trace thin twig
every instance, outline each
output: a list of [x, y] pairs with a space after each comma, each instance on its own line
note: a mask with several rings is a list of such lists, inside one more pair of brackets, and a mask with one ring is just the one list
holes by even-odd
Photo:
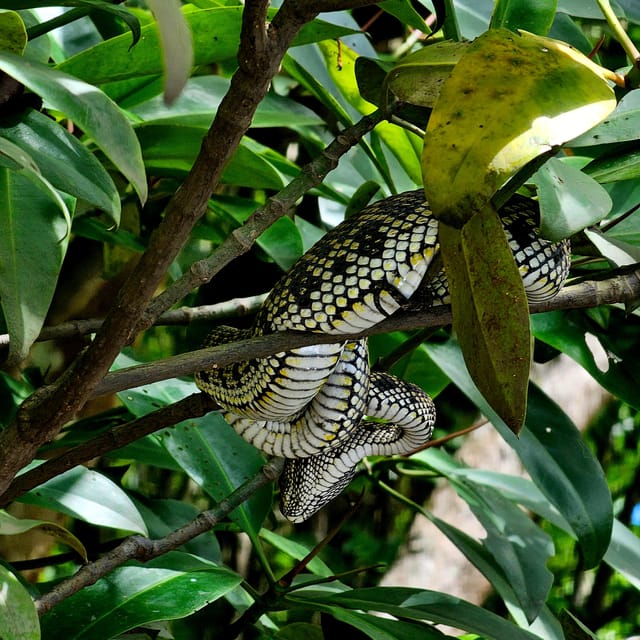
[[202, 512], [195, 519], [164, 537], [155, 540], [136, 536], [128, 538], [110, 552], [99, 559], [82, 567], [76, 574], [56, 585], [53, 589], [36, 600], [37, 613], [41, 616], [58, 604], [83, 588], [93, 584], [113, 570], [128, 561], [134, 559], [145, 562], [171, 551], [188, 542], [197, 536], [213, 528], [258, 490], [276, 479], [282, 471], [284, 459], [273, 458], [266, 464], [251, 478], [244, 483], [218, 504], [216, 508]]
[[277, 220], [292, 210], [299, 199], [311, 189], [320, 184], [331, 170], [336, 167], [341, 157], [354, 146], [385, 117], [381, 110], [364, 117], [352, 126], [345, 129], [312, 161], [303, 167], [300, 173], [277, 194], [269, 198], [264, 206], [256, 210], [244, 224], [233, 232], [210, 256], [193, 264], [186, 273], [152, 301], [137, 329], [144, 330], [153, 324], [160, 314], [199, 286], [208, 282], [225, 266], [239, 255], [249, 250], [260, 235]]
[[[268, 294], [264, 293], [259, 295], [237, 298], [211, 305], [203, 305], [196, 307], [183, 307], [165, 312], [157, 320], [154, 326], [165, 325], [186, 325], [197, 322], [212, 322], [249, 315], [256, 313]], [[56, 325], [44, 326], [36, 341], [67, 339], [95, 333], [102, 325], [104, 318], [90, 318], [63, 322]], [[10, 342], [10, 336], [6, 334], [0, 334], [0, 350], [7, 348]]]

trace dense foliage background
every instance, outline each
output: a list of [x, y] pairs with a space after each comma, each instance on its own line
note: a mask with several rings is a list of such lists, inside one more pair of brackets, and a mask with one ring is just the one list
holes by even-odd
[[[62, 13], [45, 0], [0, 0], [0, 302], [1, 306], [0, 437], [0, 556], [0, 637], [5, 638], [267, 638], [330, 637], [338, 632], [377, 639], [465, 637], [501, 639], [624, 638], [640, 633], [640, 517], [637, 281], [640, 240], [639, 93], [632, 42], [640, 42], [640, 11], [633, 0], [610, 4], [574, 0], [444, 1], [284, 0], [269, 7], [270, 30], [263, 29], [267, 1], [198, 0], [191, 3], [84, 0], [60, 1]], [[438, 405], [437, 440], [488, 420], [521, 460], [526, 475], [509, 476], [489, 466], [471, 468], [455, 456], [462, 437], [404, 459], [369, 459], [346, 494], [306, 524], [293, 526], [282, 519], [264, 457], [241, 440], [196, 390], [189, 374], [213, 362], [223, 364], [295, 343], [248, 343], [244, 352], [198, 352], [205, 331], [219, 321], [247, 327], [265, 292], [330, 227], [371, 200], [421, 186], [423, 134], [432, 107], [420, 100], [400, 106], [383, 90], [406, 56], [441, 40], [472, 40], [490, 28], [519, 28], [567, 42], [628, 81], [614, 89], [618, 106], [604, 123], [568, 143], [521, 187], [525, 194], [539, 194], [551, 233], [573, 235], [572, 293], [531, 318], [535, 360], [544, 364], [566, 353], [607, 391], [606, 399], [583, 433], [537, 385], [530, 383], [525, 427], [518, 438], [474, 386], [447, 320], [429, 313], [370, 340], [374, 361], [429, 391]], [[478, 605], [421, 587], [378, 586], [388, 566], [403, 554], [414, 518], [429, 518], [490, 581], [493, 593]], [[487, 533], [478, 539], [429, 511], [429, 496], [443, 482], [455, 490]], [[543, 76], [512, 90], [534, 103], [536, 93], [578, 94], [580, 86]], [[507, 130], [513, 114], [498, 100], [485, 107]], [[408, 83], [422, 82], [432, 70], [419, 67]], [[436, 152], [424, 164], [441, 162]]]

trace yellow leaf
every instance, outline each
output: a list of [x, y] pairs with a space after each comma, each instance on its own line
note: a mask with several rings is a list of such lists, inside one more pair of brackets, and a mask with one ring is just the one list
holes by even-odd
[[460, 59], [469, 46], [470, 42], [443, 41], [425, 47], [401, 60], [389, 73], [386, 80], [388, 88], [400, 101], [424, 107], [433, 107], [437, 100], [443, 84], [450, 75]]
[[428, 124], [422, 160], [425, 191], [435, 216], [458, 229], [477, 211], [481, 209], [504, 183], [528, 162], [545, 152], [591, 128], [612, 111], [616, 104], [613, 91], [605, 79], [610, 73], [562, 42], [524, 32], [517, 34], [504, 29], [494, 29], [483, 34], [470, 45], [443, 86]]

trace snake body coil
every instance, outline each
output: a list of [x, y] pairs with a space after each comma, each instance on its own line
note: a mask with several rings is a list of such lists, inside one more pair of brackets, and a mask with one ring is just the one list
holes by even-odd
[[[443, 271], [424, 277], [438, 250], [438, 227], [421, 190], [403, 193], [374, 203], [336, 227], [311, 248], [276, 285], [258, 313], [252, 329], [244, 332], [230, 327], [218, 327], [208, 337], [207, 346], [284, 330], [302, 330], [336, 335], [336, 343], [305, 347], [196, 374], [196, 384], [226, 410], [225, 418], [242, 437], [266, 453], [288, 459], [281, 480], [281, 512], [294, 523], [305, 520], [341, 492], [350, 481], [360, 460], [367, 455], [406, 454], [430, 439], [436, 414], [432, 401], [424, 391], [387, 373], [370, 372], [366, 339], [343, 342], [339, 336], [360, 332], [382, 321], [407, 304], [417, 290], [431, 307], [448, 303], [448, 288]], [[540, 301], [554, 296], [563, 284], [569, 269], [569, 242], [551, 243], [537, 236], [537, 203], [515, 194], [501, 211], [504, 227], [530, 301]]]

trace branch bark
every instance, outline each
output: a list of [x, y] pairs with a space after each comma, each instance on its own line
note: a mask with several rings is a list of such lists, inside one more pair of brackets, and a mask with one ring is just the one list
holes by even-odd
[[[308, 333], [281, 332], [182, 354], [163, 360], [122, 369], [108, 374], [96, 389], [95, 394], [108, 394], [178, 376], [190, 375], [196, 371], [214, 366], [222, 367], [238, 361], [264, 356], [302, 346], [336, 341], [336, 336]], [[121, 425], [106, 433], [71, 449], [15, 479], [0, 498], [0, 506], [4, 506], [38, 485], [76, 465], [123, 446], [159, 429], [171, 426], [185, 419], [201, 416], [217, 407], [214, 402], [202, 394], [195, 394], [172, 405], [158, 410], [131, 422]], [[640, 269], [636, 266], [608, 279], [587, 281], [564, 288], [554, 299], [530, 307], [531, 313], [592, 307], [604, 304], [621, 303], [632, 304], [640, 300]], [[390, 331], [432, 328], [451, 324], [450, 308], [443, 307], [439, 309], [398, 314], [363, 333], [341, 337], [346, 340]]]
[[191, 171], [168, 205], [164, 219], [152, 236], [148, 248], [125, 284], [91, 345], [81, 354], [54, 386], [41, 389], [24, 402], [12, 424], [0, 433], [0, 450], [4, 453], [0, 465], [0, 491], [4, 491], [16, 473], [32, 459], [40, 445], [54, 438], [62, 427], [84, 404], [106, 373], [120, 350], [133, 336], [138, 323], [171, 263], [188, 238], [192, 228], [205, 210], [207, 201], [223, 170], [250, 125], [254, 114], [293, 39], [303, 25], [327, 7], [327, 2], [286, 0], [268, 28], [266, 21], [268, 0], [253, 0], [246, 3], [243, 18], [238, 59], [239, 66], [231, 81], [230, 89], [222, 101]]
[[[223, 367], [235, 362], [261, 357], [303, 346], [335, 342], [336, 336], [325, 334], [288, 331], [250, 338], [246, 340], [202, 349], [153, 362], [123, 369], [107, 374], [95, 390], [96, 395], [107, 394], [173, 377], [190, 375], [197, 371], [212, 367]], [[530, 306], [530, 313], [586, 308], [618, 303], [632, 305], [640, 300], [640, 267], [636, 264], [631, 268], [621, 269], [615, 276], [600, 280], [589, 280], [566, 287], [553, 299]], [[343, 341], [394, 331], [407, 331], [449, 325], [452, 319], [449, 306], [435, 309], [398, 313], [362, 333], [340, 336]]]
[[131, 559], [146, 562], [175, 549], [217, 525], [230, 513], [255, 493], [258, 489], [275, 480], [280, 474], [285, 460], [274, 458], [265, 465], [252, 477], [234, 491], [215, 508], [201, 513], [189, 523], [162, 538], [153, 540], [137, 536], [133, 536], [125, 540], [117, 547], [97, 560], [84, 566], [73, 576], [59, 583], [49, 592], [36, 601], [36, 609], [40, 617], [65, 599], [84, 588], [95, 583], [102, 577]]

